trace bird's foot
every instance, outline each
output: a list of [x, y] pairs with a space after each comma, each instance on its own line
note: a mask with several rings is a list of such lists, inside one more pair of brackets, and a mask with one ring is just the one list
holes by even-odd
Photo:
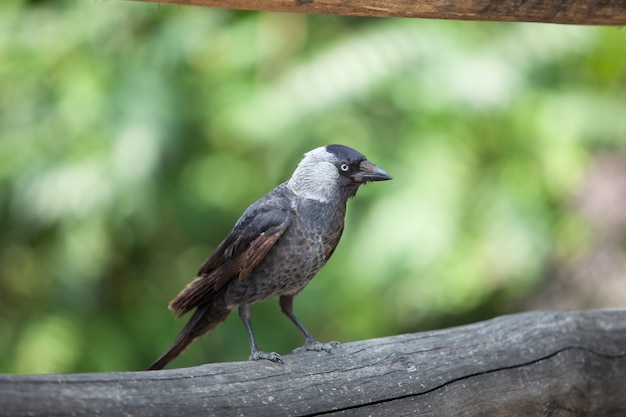
[[251, 361], [264, 360], [268, 360], [277, 363], [284, 363], [281, 356], [278, 354], [274, 352], [268, 353], [263, 351], [259, 349], [252, 352], [248, 359]]
[[330, 353], [336, 348], [340, 346], [340, 344], [338, 341], [334, 341], [327, 343], [322, 343], [312, 339], [311, 340], [307, 340], [304, 346], [294, 349], [291, 353], [298, 353], [308, 351], [314, 351], [319, 352], [324, 351]]

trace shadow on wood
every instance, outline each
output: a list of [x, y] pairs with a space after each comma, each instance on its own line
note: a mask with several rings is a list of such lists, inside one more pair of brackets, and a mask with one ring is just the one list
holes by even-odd
[[417, 415], [440, 416], [537, 416], [621, 416], [626, 415], [626, 311], [573, 311], [569, 312], [534, 312], [507, 316], [456, 328], [347, 343], [331, 354], [311, 352], [287, 355], [283, 365], [263, 361], [210, 364], [191, 368], [160, 371], [26, 376], [0, 375], [0, 416], [7, 416], [201, 416], [318, 416], [322, 415], [405, 416]]

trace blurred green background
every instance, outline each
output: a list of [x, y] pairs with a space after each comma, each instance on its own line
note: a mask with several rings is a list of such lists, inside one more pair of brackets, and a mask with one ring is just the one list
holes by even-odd
[[[191, 278], [249, 204], [289, 177], [305, 151], [329, 143], [341, 143], [358, 149], [394, 176], [394, 181], [365, 186], [350, 204], [343, 240], [329, 263], [296, 300], [294, 311], [319, 340], [349, 341], [450, 326], [535, 308], [625, 307], [624, 230], [626, 211], [626, 166], [623, 156], [626, 133], [626, 30], [616, 28], [340, 17], [247, 12], [114, 1], [1, 2], [0, 6], [0, 373], [43, 373], [139, 370], [164, 351], [186, 321], [174, 319], [165, 306]], [[189, 349], [169, 367], [248, 359], [249, 344], [236, 313], [229, 320]], [[253, 323], [261, 348], [285, 354], [302, 343], [299, 333], [279, 312], [276, 300], [254, 306]]]

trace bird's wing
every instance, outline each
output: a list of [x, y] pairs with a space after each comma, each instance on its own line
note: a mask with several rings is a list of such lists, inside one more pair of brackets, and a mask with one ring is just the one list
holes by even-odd
[[292, 211], [286, 208], [276, 205], [257, 203], [250, 207], [242, 216], [226, 239], [219, 245], [200, 268], [195, 279], [184, 288], [177, 297], [170, 302], [169, 307], [177, 316], [181, 316], [193, 309], [211, 300], [213, 296], [233, 279], [244, 279], [261, 263], [269, 251], [277, 242], [292, 221]]

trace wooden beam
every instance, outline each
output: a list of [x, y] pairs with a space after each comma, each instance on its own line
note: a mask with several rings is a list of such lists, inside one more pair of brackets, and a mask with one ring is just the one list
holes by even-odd
[[489, 21], [527, 22], [535, 22], [592, 25], [626, 25], [626, 0], [620, 0], [436, 0], [138, 0], [148, 2], [233, 9], [324, 14], [354, 16], [399, 17], [445, 19]]
[[470, 416], [565, 416], [592, 415], [596, 417], [626, 415], [626, 311], [572, 311], [568, 312], [536, 312], [507, 316], [456, 328], [376, 339], [344, 344], [331, 354], [313, 352], [285, 355], [283, 365], [265, 361], [210, 364], [191, 368], [160, 371], [24, 376], [0, 374], [0, 416], [169, 416], [320, 416], [389, 415]]

